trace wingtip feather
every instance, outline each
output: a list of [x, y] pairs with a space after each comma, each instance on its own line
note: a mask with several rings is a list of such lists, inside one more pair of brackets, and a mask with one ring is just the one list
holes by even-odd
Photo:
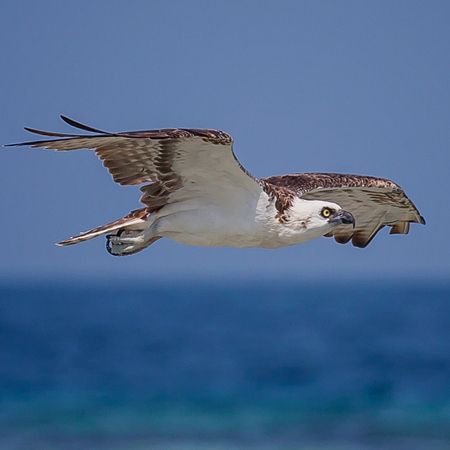
[[83, 124], [67, 117], [68, 116], [60, 115], [60, 118], [66, 123], [71, 126], [82, 130], [85, 131], [103, 134], [110, 134], [108, 132], [91, 127]]

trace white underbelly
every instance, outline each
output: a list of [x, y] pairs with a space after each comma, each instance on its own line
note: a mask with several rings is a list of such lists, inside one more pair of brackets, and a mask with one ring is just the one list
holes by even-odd
[[318, 237], [317, 233], [298, 232], [280, 222], [275, 216], [275, 212], [265, 210], [261, 215], [254, 211], [241, 211], [241, 215], [234, 212], [228, 214], [222, 209], [199, 209], [179, 211], [158, 218], [155, 224], [155, 235], [167, 237], [178, 243], [186, 245], [213, 247], [227, 247], [250, 248], [254, 247], [275, 248], [299, 244]]
[[222, 211], [205, 211], [196, 210], [192, 211], [182, 211], [159, 219], [157, 225], [157, 233], [173, 240], [178, 243], [186, 245], [219, 247], [217, 246], [248, 247], [259, 247], [263, 238], [264, 233], [260, 223], [259, 223], [252, 217], [244, 217], [240, 216], [223, 214]]

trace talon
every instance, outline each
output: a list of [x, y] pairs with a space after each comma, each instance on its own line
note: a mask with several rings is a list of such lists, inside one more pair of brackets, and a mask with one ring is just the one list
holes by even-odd
[[137, 252], [147, 247], [152, 241], [146, 245], [145, 232], [138, 230], [133, 230], [119, 229], [116, 234], [110, 234], [106, 235], [107, 242], [106, 243], [106, 249], [108, 253], [114, 256], [126, 256]]
[[106, 244], [106, 248], [109, 254], [113, 255], [114, 256], [120, 256], [120, 254], [115, 252], [114, 251], [114, 247], [118, 245], [120, 245], [120, 234], [124, 231], [123, 229], [119, 229], [117, 233], [118, 234], [110, 234], [106, 235], [106, 240], [107, 240]]
[[111, 235], [106, 235], [106, 248], [109, 254], [114, 255], [112, 252], [112, 244], [110, 238], [113, 236]]
[[127, 253], [123, 251], [128, 247], [121, 244], [116, 244], [111, 241], [111, 238], [118, 237], [113, 235], [107, 235], [106, 249], [110, 255], [115, 256], [123, 256], [127, 255]]
[[116, 234], [110, 234], [106, 235], [106, 239], [109, 241], [113, 240], [114, 237], [120, 238], [121, 234], [126, 230], [122, 229], [118, 229]]

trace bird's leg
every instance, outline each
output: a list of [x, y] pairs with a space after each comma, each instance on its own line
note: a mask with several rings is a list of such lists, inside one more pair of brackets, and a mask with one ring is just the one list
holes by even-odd
[[154, 237], [151, 229], [142, 230], [133, 230], [119, 229], [115, 235], [110, 234], [106, 236], [107, 241], [106, 246], [108, 252], [113, 255], [118, 256], [123, 256], [135, 253], [141, 251], [155, 241], [160, 237]]
[[142, 243], [145, 239], [145, 231], [149, 230], [140, 231], [142, 230], [131, 230], [119, 229], [116, 235], [107, 235], [107, 239], [114, 244], [138, 244]]

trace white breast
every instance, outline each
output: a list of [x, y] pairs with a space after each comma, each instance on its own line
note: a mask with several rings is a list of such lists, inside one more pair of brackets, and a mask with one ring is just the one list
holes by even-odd
[[316, 233], [312, 234], [305, 228], [295, 223], [289, 222], [284, 223], [280, 221], [274, 203], [265, 192], [261, 191], [260, 196], [256, 201], [250, 197], [245, 202], [240, 198], [235, 200], [228, 198], [219, 203], [209, 203], [203, 199], [191, 200], [167, 205], [158, 213], [154, 227], [154, 233], [171, 239], [181, 244], [199, 246], [208, 246], [212, 247], [225, 246], [244, 248], [256, 247], [275, 248], [302, 243], [318, 237]]

